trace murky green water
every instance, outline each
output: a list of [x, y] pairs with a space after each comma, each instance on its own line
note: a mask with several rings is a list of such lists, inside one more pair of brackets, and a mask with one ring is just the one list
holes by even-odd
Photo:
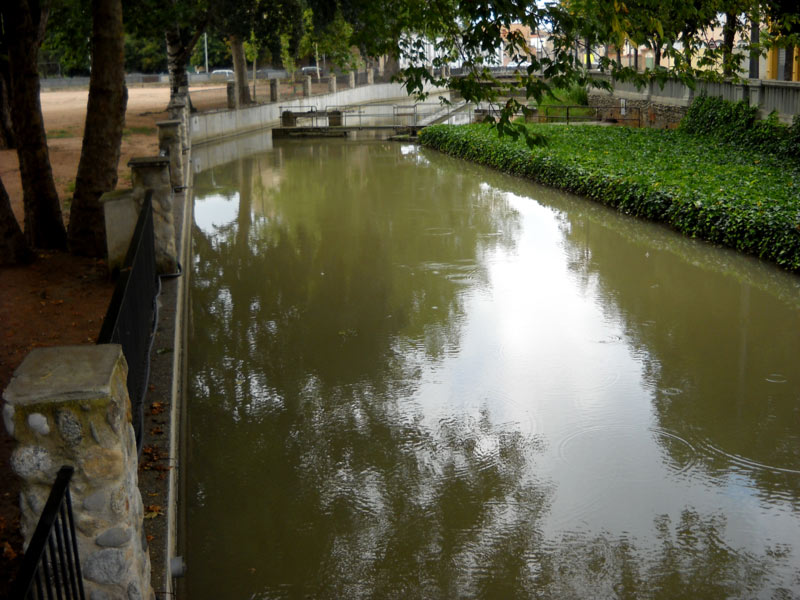
[[384, 142], [333, 142], [277, 143], [273, 149], [197, 174], [192, 278], [186, 540], [188, 598], [678, 598], [791, 598], [800, 592], [800, 280], [767, 266], [616, 214], [603, 207], [410, 146]]

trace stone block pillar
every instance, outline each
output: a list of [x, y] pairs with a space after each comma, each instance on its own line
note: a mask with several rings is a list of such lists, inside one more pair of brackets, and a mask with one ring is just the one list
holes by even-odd
[[368, 68], [367, 71], [367, 84], [369, 85], [373, 85], [374, 83], [374, 69], [372, 68]]
[[173, 195], [169, 172], [170, 158], [157, 156], [155, 157], [136, 157], [131, 159], [128, 164], [132, 172], [133, 195], [139, 210], [144, 202], [146, 192], [149, 188], [153, 190], [152, 200], [155, 241], [155, 255], [158, 274], [173, 273], [177, 271], [177, 256], [175, 240], [175, 231], [173, 211]]
[[760, 80], [750, 79], [748, 83], [749, 83], [747, 90], [748, 94], [748, 101], [750, 106], [759, 106], [761, 102], [762, 98], [762, 94], [763, 86]]
[[269, 86], [270, 84], [270, 102], [280, 102], [280, 83], [278, 79], [270, 79]]
[[188, 148], [188, 108], [188, 98], [179, 94], [171, 98], [167, 108], [170, 120], [177, 120], [181, 122], [180, 129], [180, 136], [182, 148]]
[[6, 402], [3, 413], [6, 428], [17, 443], [11, 458], [12, 469], [22, 478], [21, 515], [23, 535], [29, 543], [57, 472], [62, 465], [72, 465], [75, 470], [70, 486], [81, 567], [88, 599], [153, 599], [149, 553], [143, 527], [143, 508], [137, 475], [138, 460], [129, 398], [126, 385], [127, 365], [119, 345], [80, 346], [41, 348], [32, 351], [17, 369], [4, 395]]
[[303, 96], [307, 98], [311, 96], [312, 82], [312, 76], [305, 76], [303, 79]]
[[337, 83], [335, 75], [331, 75], [328, 80], [328, 89], [330, 93], [336, 93], [337, 89]]
[[117, 273], [123, 266], [139, 215], [139, 208], [135, 202], [132, 190], [116, 190], [102, 194], [100, 202], [103, 206], [105, 223], [107, 247], [107, 264], [111, 273]]
[[168, 156], [170, 160], [170, 178], [173, 189], [178, 188], [183, 186], [182, 143], [180, 132], [181, 120], [167, 120], [157, 122], [158, 132], [159, 148], [160, 154]]
[[355, 72], [351, 71], [349, 74], [349, 85], [350, 89], [352, 89], [356, 87], [356, 79]]

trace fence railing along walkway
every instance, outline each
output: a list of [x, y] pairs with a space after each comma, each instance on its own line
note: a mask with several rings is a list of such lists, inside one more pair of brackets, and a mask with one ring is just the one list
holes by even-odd
[[322, 127], [370, 128], [391, 127], [417, 127], [457, 119], [461, 122], [472, 122], [472, 106], [462, 102], [453, 105], [444, 105], [440, 103], [368, 104], [328, 106], [319, 111], [313, 106], [280, 106], [279, 111], [282, 116], [282, 127], [303, 126]]
[[143, 406], [149, 372], [151, 342], [156, 315], [156, 298], [158, 294], [158, 277], [156, 271], [152, 206], [151, 201], [152, 191], [148, 189], [128, 251], [97, 341], [98, 344], [119, 343], [128, 364], [127, 385], [131, 403], [137, 448], [141, 449], [142, 438]]
[[85, 595], [75, 533], [75, 527], [69, 490], [69, 483], [74, 471], [72, 466], [63, 466], [59, 471], [37, 526], [27, 550], [11, 596], [12, 600], [55, 598], [66, 600], [78, 599], [85, 600]]
[[641, 126], [641, 110], [637, 107], [627, 107], [626, 109], [602, 107], [595, 107], [583, 105], [545, 105], [538, 108], [532, 120], [542, 123], [561, 123], [602, 122], [622, 124], [637, 127]]

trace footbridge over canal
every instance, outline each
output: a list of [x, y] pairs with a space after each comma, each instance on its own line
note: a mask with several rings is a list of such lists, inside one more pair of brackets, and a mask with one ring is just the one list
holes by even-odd
[[281, 126], [272, 130], [273, 137], [346, 137], [350, 132], [370, 130], [384, 130], [399, 134], [415, 134], [421, 129], [427, 126], [440, 123], [462, 124], [472, 122], [474, 115], [473, 105], [462, 101], [452, 104], [429, 103], [401, 104], [377, 104], [334, 106], [327, 106], [322, 111], [313, 106], [303, 107], [281, 107]]

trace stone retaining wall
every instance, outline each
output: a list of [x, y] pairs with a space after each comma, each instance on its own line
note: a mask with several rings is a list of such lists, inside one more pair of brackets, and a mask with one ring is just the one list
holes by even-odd
[[596, 73], [592, 76], [597, 80], [609, 81], [613, 86], [613, 92], [590, 90], [589, 105], [607, 108], [620, 106], [623, 100], [631, 107], [641, 107], [643, 116], [643, 124], [656, 127], [674, 127], [680, 120], [694, 99], [701, 94], [722, 98], [729, 101], [739, 101], [744, 100], [759, 107], [759, 118], [765, 118], [774, 111], [782, 122], [789, 124], [800, 109], [800, 82], [791, 82], [753, 79], [737, 81], [709, 82], [697, 81], [694, 89], [677, 80], [668, 80], [662, 85], [653, 81], [639, 90], [632, 83], [613, 81], [609, 75]]
[[687, 111], [689, 107], [672, 104], [666, 104], [649, 100], [618, 98], [611, 94], [589, 94], [589, 106], [603, 108], [606, 115], [616, 118], [624, 117], [623, 110], [627, 114], [638, 110], [641, 116], [639, 125], [644, 127], [665, 128], [676, 128]]

